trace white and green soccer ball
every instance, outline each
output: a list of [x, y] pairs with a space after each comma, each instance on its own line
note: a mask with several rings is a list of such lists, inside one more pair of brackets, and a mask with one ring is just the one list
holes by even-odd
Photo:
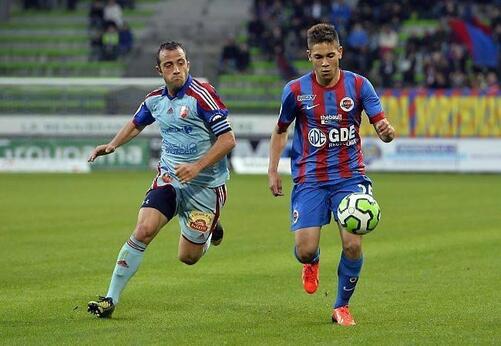
[[378, 203], [371, 195], [363, 193], [352, 193], [343, 198], [339, 205], [337, 212], [338, 220], [343, 227], [349, 232], [360, 235], [367, 234], [375, 229], [381, 217], [381, 212]]

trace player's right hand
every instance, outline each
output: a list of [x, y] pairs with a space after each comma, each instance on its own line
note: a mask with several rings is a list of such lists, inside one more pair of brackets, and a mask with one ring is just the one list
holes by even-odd
[[278, 196], [283, 196], [282, 185], [281, 179], [279, 174], [276, 172], [270, 172], [268, 173], [269, 183], [269, 187], [273, 196], [277, 197]]
[[88, 162], [92, 162], [99, 156], [106, 155], [112, 153], [116, 150], [116, 147], [112, 145], [108, 144], [102, 144], [104, 145], [99, 145], [90, 153], [88, 158]]

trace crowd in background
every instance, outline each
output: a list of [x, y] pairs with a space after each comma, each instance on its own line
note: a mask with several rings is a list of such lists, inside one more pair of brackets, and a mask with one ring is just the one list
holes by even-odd
[[[135, 9], [135, 0], [91, 0], [89, 7], [88, 18], [89, 40], [90, 50], [89, 61], [113, 61], [125, 56], [132, 50], [133, 44], [133, 35], [129, 26], [123, 17], [123, 8]], [[49, 10], [64, 9], [68, 11], [72, 11], [76, 10], [79, 0], [23, 0], [22, 5], [24, 10], [40, 10], [44, 11]]]
[[106, 3], [101, 0], [93, 0], [90, 5], [89, 14], [89, 22], [90, 44], [91, 50], [89, 60], [94, 61], [98, 60], [109, 61], [116, 60], [128, 54], [131, 50], [133, 46], [133, 35], [129, 26], [123, 17], [122, 6], [133, 8], [135, 3], [131, 0], [125, 1], [107, 0]]
[[[328, 22], [335, 25], [344, 49], [342, 67], [370, 77], [377, 86], [390, 87], [422, 86], [430, 88], [468, 87], [481, 88], [498, 87], [500, 74], [499, 50], [501, 33], [501, 0], [483, 1], [423, 0], [418, 1], [406, 0], [391, 1], [359, 0], [254, 0], [251, 19], [247, 27], [248, 46], [257, 48], [266, 59], [277, 62], [278, 70], [286, 80], [298, 75], [291, 62], [306, 58], [306, 31], [311, 25], [321, 22]], [[472, 21], [490, 37], [497, 51], [497, 61], [479, 64], [472, 58], [471, 47], [457, 38], [448, 22], [455, 17]]]

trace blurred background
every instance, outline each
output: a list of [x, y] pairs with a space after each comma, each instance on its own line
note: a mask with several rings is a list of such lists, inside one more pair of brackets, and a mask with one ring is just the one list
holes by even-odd
[[[397, 130], [399, 138], [389, 145], [381, 145], [366, 121], [362, 129], [364, 153], [369, 170], [393, 171], [501, 172], [501, 130], [500, 73], [501, 1], [471, 1], [273, 0], [1, 0], [0, 7], [0, 171], [42, 171], [85, 172], [102, 169], [149, 169], [157, 163], [161, 143], [158, 131], [153, 124], [139, 137], [110, 156], [101, 158], [91, 167], [85, 162], [89, 151], [97, 144], [108, 141], [131, 116], [149, 91], [163, 84], [154, 69], [156, 51], [161, 41], [176, 40], [182, 42], [187, 50], [193, 76], [211, 81], [230, 110], [233, 127], [239, 140], [231, 158], [234, 170], [245, 173], [266, 173], [268, 139], [277, 117], [282, 89], [286, 82], [309, 71], [311, 66], [306, 57], [306, 29], [315, 23], [328, 22], [336, 25], [344, 51], [341, 67], [369, 77], [382, 99], [385, 112]], [[287, 171], [286, 150], [282, 169]]]

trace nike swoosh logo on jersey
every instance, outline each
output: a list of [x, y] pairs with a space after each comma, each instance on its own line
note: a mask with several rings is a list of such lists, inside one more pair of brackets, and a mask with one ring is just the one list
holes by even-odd
[[307, 110], [313, 109], [314, 108], [320, 105], [318, 104], [313, 105], [309, 106], [311, 105], [306, 105], [303, 107]]

